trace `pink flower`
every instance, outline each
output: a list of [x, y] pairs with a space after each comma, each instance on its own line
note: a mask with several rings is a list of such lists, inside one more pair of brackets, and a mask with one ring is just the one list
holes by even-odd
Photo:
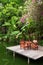
[[24, 23], [26, 18], [28, 17], [28, 15], [26, 15], [24, 16], [19, 20], [23, 23]]
[[33, 3], [35, 3], [35, 0], [32, 0]]
[[24, 18], [23, 16], [20, 20], [23, 24], [24, 22]]

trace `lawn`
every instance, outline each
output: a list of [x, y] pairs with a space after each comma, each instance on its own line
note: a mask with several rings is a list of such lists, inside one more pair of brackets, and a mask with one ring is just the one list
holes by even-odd
[[[6, 51], [6, 46], [9, 45], [9, 44], [1, 42], [0, 43], [0, 65], [27, 65], [27, 58], [23, 56], [16, 54], [16, 58], [14, 58], [11, 51], [6, 52], [8, 51]], [[43, 58], [39, 58], [41, 59], [35, 60], [30, 59], [30, 64], [29, 65], [38, 65], [43, 65]]]

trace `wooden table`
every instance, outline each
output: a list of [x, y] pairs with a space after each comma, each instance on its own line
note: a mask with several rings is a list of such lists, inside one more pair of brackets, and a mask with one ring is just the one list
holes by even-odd
[[41, 46], [40, 45], [38, 50], [31, 50], [33, 49], [29, 50], [31, 49], [28, 50], [20, 49], [20, 45], [15, 45], [17, 46], [6, 47], [6, 49], [13, 51], [13, 55], [14, 57], [16, 52], [17, 53], [21, 55], [26, 56], [28, 59], [28, 65], [29, 63], [29, 58], [31, 58], [35, 60], [41, 58], [39, 57], [43, 57], [43, 47]]

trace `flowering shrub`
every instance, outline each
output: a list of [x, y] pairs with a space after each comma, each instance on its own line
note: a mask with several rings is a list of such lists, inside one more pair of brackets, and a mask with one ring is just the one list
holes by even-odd
[[23, 24], [25, 21], [27, 17], [28, 19], [28, 15], [24, 15], [20, 20]]
[[[6, 1], [4, 0], [3, 1], [5, 1], [5, 2], [2, 2], [2, 0], [0, 0], [1, 4], [0, 4], [0, 28], [1, 28], [1, 32], [0, 32], [1, 34], [0, 34], [0, 39], [2, 38], [2, 39], [7, 39], [7, 38], [10, 38], [10, 40], [15, 39], [16, 40], [16, 39], [19, 39], [20, 40], [20, 39], [31, 40], [36, 38], [39, 39], [40, 37], [39, 36], [43, 35], [43, 1], [41, 0], [41, 2], [39, 2], [39, 0], [27, 0], [24, 2], [24, 0], [22, 1], [22, 0], [19, 0], [19, 1], [17, 0], [14, 1], [14, 0], [10, 2], [10, 0], [9, 1], [7, 0]], [[20, 3], [20, 1], [22, 2]], [[25, 3], [23, 4], [23, 3]], [[20, 4], [19, 3], [20, 3]]]

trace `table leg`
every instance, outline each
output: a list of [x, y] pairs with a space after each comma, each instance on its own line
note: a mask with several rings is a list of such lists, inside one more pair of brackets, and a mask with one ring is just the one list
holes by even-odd
[[9, 50], [7, 48], [6, 51], [6, 55], [7, 55]]
[[15, 52], [13, 52], [13, 57], [15, 57]]
[[29, 57], [28, 59], [28, 65], [29, 63]]

